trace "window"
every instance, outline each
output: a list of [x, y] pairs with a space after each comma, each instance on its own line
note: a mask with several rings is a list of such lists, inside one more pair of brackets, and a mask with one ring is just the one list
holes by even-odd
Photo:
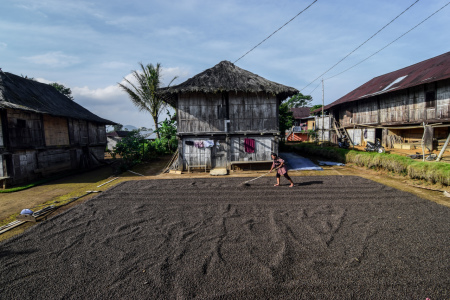
[[434, 91], [429, 91], [431, 92], [426, 92], [425, 103], [425, 107], [428, 108], [435, 108], [436, 106], [436, 92]]
[[218, 105], [218, 119], [226, 119], [226, 106], [224, 105]]
[[21, 119], [17, 119], [16, 127], [19, 128], [26, 128], [26, 120]]

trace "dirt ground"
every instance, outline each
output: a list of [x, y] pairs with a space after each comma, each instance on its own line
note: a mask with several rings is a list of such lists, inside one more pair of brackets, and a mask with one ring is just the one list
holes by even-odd
[[295, 176], [291, 175], [297, 186], [291, 188], [282, 179], [283, 187], [273, 187], [275, 177], [264, 177], [247, 186], [241, 184], [245, 177], [210, 177], [174, 179], [134, 180], [123, 182], [93, 198], [0, 244], [0, 298], [9, 299], [53, 298], [60, 299], [330, 299], [448, 299], [450, 295], [449, 263], [450, 259], [450, 208], [359, 176]]
[[[119, 175], [119, 178], [108, 184], [97, 187], [117, 177], [113, 175], [113, 167], [105, 166], [92, 171], [66, 177], [33, 188], [18, 192], [0, 194], [0, 226], [12, 222], [22, 209], [27, 208], [36, 211], [50, 205], [60, 205], [68, 202], [71, 198], [83, 195], [88, 191], [96, 190], [105, 191], [123, 181], [146, 179], [152, 180], [157, 179], [211, 178], [210, 174], [199, 171], [188, 174], [160, 174], [170, 159], [169, 155], [152, 162], [138, 166], [133, 171], [144, 176], [129, 172], [125, 172]], [[345, 166], [323, 167], [325, 171], [289, 171], [292, 176], [317, 176], [340, 175], [357, 175], [416, 195], [422, 198], [450, 207], [450, 198], [444, 196], [442, 191], [446, 190], [450, 192], [450, 188], [430, 184], [419, 181], [408, 180], [404, 177], [382, 171], [367, 170], [350, 164]], [[32, 223], [27, 223], [0, 235], [0, 241], [8, 239], [36, 224]], [[243, 171], [233, 172], [225, 177], [242, 177], [255, 178], [267, 172], [263, 171]], [[58, 209], [47, 217], [54, 216], [95, 196], [95, 194], [91, 194]], [[418, 185], [425, 188], [417, 188]]]

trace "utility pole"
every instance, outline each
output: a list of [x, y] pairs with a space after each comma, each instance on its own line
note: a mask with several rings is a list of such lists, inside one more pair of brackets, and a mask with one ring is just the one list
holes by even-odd
[[324, 86], [323, 77], [322, 80], [322, 142], [321, 146], [323, 147], [324, 141]]

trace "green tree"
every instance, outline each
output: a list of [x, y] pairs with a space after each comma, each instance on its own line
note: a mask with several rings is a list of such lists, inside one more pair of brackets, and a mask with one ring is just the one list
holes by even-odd
[[71, 100], [74, 101], [74, 98], [73, 98], [71, 89], [66, 87], [63, 85], [56, 82], [52, 83], [49, 84], [52, 86], [58, 91], [62, 94], [64, 95]]
[[285, 131], [291, 128], [292, 127], [294, 122], [293, 113], [290, 108], [287, 102], [283, 102], [279, 107], [279, 128], [283, 137], [284, 137]]
[[309, 95], [304, 95], [301, 93], [299, 93], [291, 97], [286, 101], [285, 102], [289, 109], [290, 108], [303, 107], [307, 107], [311, 102], [313, 100], [311, 96]]
[[[161, 64], [157, 62], [156, 66], [149, 64], [145, 66], [141, 63], [139, 63], [141, 70], [139, 71], [134, 70], [132, 74], [137, 83], [135, 84], [125, 78], [124, 79], [127, 85], [119, 83], [119, 87], [123, 89], [128, 95], [133, 104], [141, 111], [148, 111], [152, 117], [155, 126], [155, 130], [158, 140], [160, 137], [158, 130], [158, 118], [163, 109], [168, 105], [163, 99], [162, 96], [157, 93], [157, 89], [161, 86]], [[169, 84], [169, 85], [178, 77], [174, 77]]]
[[117, 125], [113, 125], [114, 132], [115, 131], [119, 131], [123, 129], [123, 125], [121, 124], [115, 124]]
[[[310, 108], [311, 113], [312, 115], [313, 111], [317, 109], [322, 107], [322, 105], [314, 105], [314, 106]], [[317, 115], [321, 115], [321, 110], [320, 112], [316, 113]]]
[[123, 160], [123, 164], [124, 168], [128, 168], [134, 166], [132, 165], [138, 164], [142, 162], [143, 154], [142, 150], [143, 146], [146, 142], [144, 138], [140, 135], [138, 130], [133, 130], [125, 137], [120, 140], [112, 150], [112, 155], [115, 159], [117, 155], [121, 156]]
[[171, 117], [168, 110], [167, 112], [169, 118], [164, 121], [159, 123], [159, 127], [155, 133], [159, 133], [160, 138], [156, 139], [153, 143], [157, 152], [162, 153], [173, 153], [178, 146], [178, 142], [176, 137], [177, 129], [175, 118]]

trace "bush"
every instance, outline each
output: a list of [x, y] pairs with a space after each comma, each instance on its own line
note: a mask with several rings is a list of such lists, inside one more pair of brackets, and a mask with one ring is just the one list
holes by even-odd
[[393, 154], [355, 151], [357, 150], [344, 149], [333, 147], [323, 147], [308, 143], [302, 143], [294, 145], [284, 145], [285, 151], [287, 150], [301, 154], [305, 154], [322, 157], [344, 163], [354, 163], [359, 166], [376, 169], [382, 169], [400, 174], [415, 179], [420, 179], [435, 183], [439, 183], [446, 186], [450, 185], [450, 164], [442, 162], [420, 162], [412, 160], [407, 157]]
[[143, 154], [145, 151], [145, 144], [147, 143], [144, 137], [141, 136], [138, 130], [133, 130], [125, 137], [120, 140], [114, 148], [111, 153], [111, 154], [114, 159], [119, 155], [121, 156], [123, 160], [122, 169], [127, 169], [131, 167], [136, 164], [141, 163], [143, 158]]

